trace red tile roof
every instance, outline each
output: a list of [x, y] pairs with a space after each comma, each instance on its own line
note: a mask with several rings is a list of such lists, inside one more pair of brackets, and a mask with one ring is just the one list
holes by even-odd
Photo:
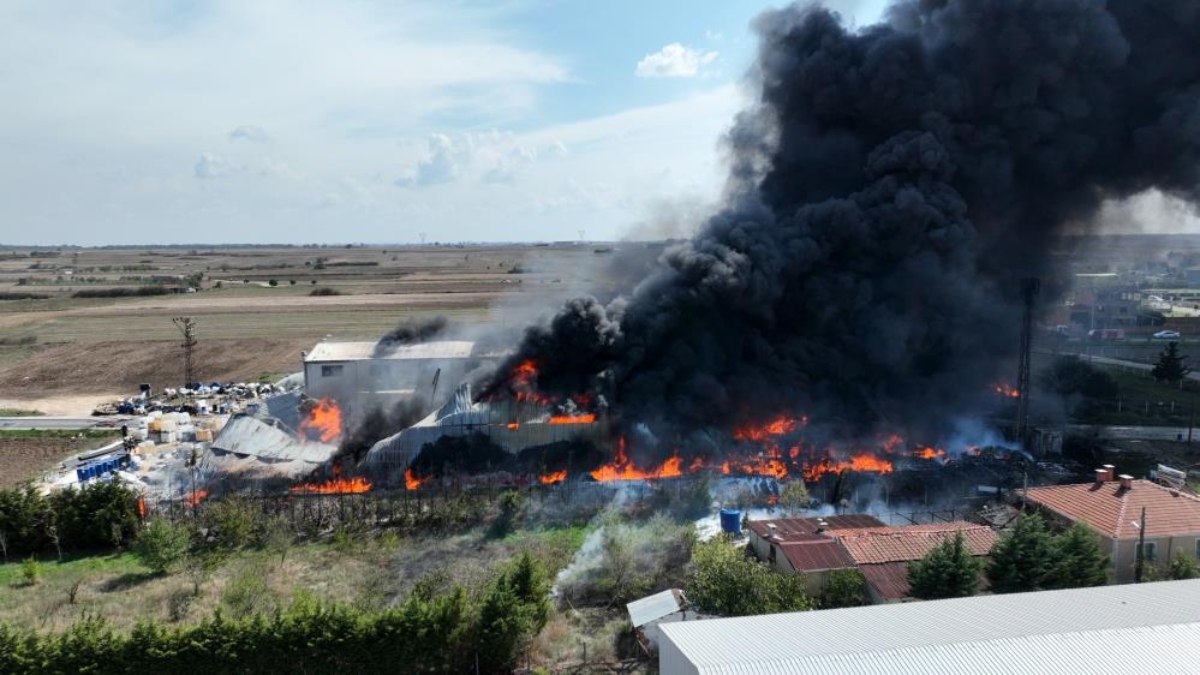
[[873, 528], [861, 531], [840, 532], [836, 535], [855, 563], [862, 565], [897, 562], [905, 562], [919, 559], [943, 541], [953, 538], [960, 530], [972, 555], [986, 555], [997, 540], [997, 534], [988, 527], [963, 521], [951, 522], [888, 528]]
[[859, 568], [868, 584], [874, 589], [878, 596], [885, 600], [899, 600], [909, 596], [910, 588], [907, 576], [908, 561], [876, 564], [863, 565]]
[[1141, 508], [1146, 507], [1147, 536], [1154, 537], [1190, 535], [1200, 534], [1200, 498], [1145, 480], [1134, 480], [1130, 490], [1121, 490], [1119, 481], [1100, 484], [1088, 483], [1030, 488], [1026, 492], [1026, 499], [1074, 521], [1083, 523], [1107, 537], [1119, 539], [1137, 538], [1139, 531], [1132, 523], [1140, 518]]
[[[861, 565], [859, 568], [868, 584], [873, 588], [878, 596], [885, 601], [898, 600], [908, 598], [911, 590], [908, 580], [908, 562], [892, 562], [888, 563]], [[986, 590], [988, 585], [986, 576], [981, 570], [978, 591]]]
[[[821, 518], [810, 518], [792, 517], [769, 520], [754, 520], [749, 522], [748, 529], [762, 537], [768, 536], [768, 525], [774, 524], [776, 528], [776, 533], [780, 541], [790, 541], [814, 538], [819, 527], [818, 522]], [[872, 516], [859, 514], [852, 515], [828, 516], [823, 518], [826, 523], [827, 530], [844, 530], [885, 527], [884, 523]]]
[[856, 564], [838, 540], [830, 539], [814, 539], [802, 541], [785, 542], [777, 545], [781, 551], [796, 570], [802, 572], [811, 572], [827, 570], [853, 568]]

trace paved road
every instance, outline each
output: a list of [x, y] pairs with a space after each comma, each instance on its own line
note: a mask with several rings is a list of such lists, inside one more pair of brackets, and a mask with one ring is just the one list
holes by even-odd
[[[1093, 363], [1107, 365], [1148, 372], [1154, 368], [1153, 364], [1099, 356], [1093, 355], [1089, 357], [1084, 353], [1059, 352], [1059, 354], [1072, 354], [1079, 357], [1084, 360], [1089, 360]], [[1188, 379], [1200, 381], [1200, 372], [1191, 372], [1186, 375]], [[1052, 352], [1046, 351], [1042, 351], [1038, 353], [1051, 354]]]
[[128, 418], [118, 416], [100, 417], [42, 417], [0, 417], [0, 430], [85, 430], [100, 427], [119, 428]]
[[[1099, 437], [1123, 440], [1168, 440], [1173, 441], [1181, 438], [1186, 440], [1188, 436], [1188, 427], [1148, 426], [1104, 426], [1070, 425], [1069, 430], [1076, 433], [1090, 434], [1095, 431]], [[1200, 442], [1200, 426], [1193, 430], [1193, 442]]]

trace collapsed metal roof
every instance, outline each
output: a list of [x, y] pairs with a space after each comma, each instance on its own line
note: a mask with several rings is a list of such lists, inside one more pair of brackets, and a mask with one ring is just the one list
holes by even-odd
[[254, 417], [246, 415], [238, 415], [231, 418], [212, 443], [211, 450], [216, 451], [251, 456], [268, 461], [286, 461], [297, 460], [317, 464], [327, 461], [336, 450], [336, 446], [312, 441], [295, 438], [284, 430]]

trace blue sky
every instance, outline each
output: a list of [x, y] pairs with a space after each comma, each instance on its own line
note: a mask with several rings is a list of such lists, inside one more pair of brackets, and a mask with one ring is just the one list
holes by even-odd
[[[0, 3], [0, 152], [0, 243], [369, 242], [449, 241], [574, 239], [582, 229], [591, 240], [684, 234], [717, 204], [724, 176], [719, 139], [747, 98], [741, 81], [757, 49], [749, 23], [773, 3], [745, 0], [602, 2], [534, 0], [417, 2], [228, 0], [147, 3], [133, 0], [87, 3], [43, 0]], [[841, 0], [832, 4], [859, 25], [878, 17], [881, 0]]]

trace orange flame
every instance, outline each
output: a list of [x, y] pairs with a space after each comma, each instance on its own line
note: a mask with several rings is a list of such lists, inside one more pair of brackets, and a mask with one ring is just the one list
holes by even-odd
[[843, 471], [848, 471], [885, 474], [893, 472], [893, 466], [890, 461], [878, 458], [868, 453], [862, 453], [852, 456], [849, 460], [835, 461], [830, 458], [821, 459], [815, 463], [806, 465], [804, 469], [805, 480], [812, 482], [818, 481], [822, 475], [829, 473], [839, 473]]
[[299, 430], [302, 437], [310, 438], [314, 437], [325, 443], [330, 443], [339, 437], [342, 432], [342, 413], [336, 402], [330, 398], [321, 398], [311, 410], [308, 417], [301, 421]]
[[201, 501], [209, 495], [208, 491], [203, 489], [194, 490], [189, 494], [184, 494], [183, 501], [186, 506], [194, 508]]
[[795, 418], [781, 416], [759, 427], [750, 425], [736, 428], [732, 436], [737, 440], [764, 441], [771, 437], [784, 435], [794, 432], [798, 427], [807, 426], [807, 417]]
[[515, 421], [506, 424], [506, 428], [511, 431], [515, 431], [519, 429], [519, 423]]
[[577, 424], [590, 424], [596, 422], [596, 415], [592, 413], [575, 415], [565, 415], [551, 416], [548, 420], [548, 424], [566, 425]]
[[536, 382], [538, 375], [536, 364], [533, 360], [525, 360], [515, 367], [510, 377], [510, 387], [518, 402], [530, 401], [537, 403], [548, 404], [551, 400], [539, 393], [536, 388]]
[[995, 393], [1003, 397], [1012, 398], [1019, 398], [1020, 394], [1019, 390], [1004, 383], [999, 383], [992, 386]]
[[138, 496], [136, 506], [139, 519], [144, 520], [146, 516], [146, 506], [144, 496]]
[[356, 494], [369, 492], [371, 488], [371, 483], [363, 477], [352, 477], [350, 478], [334, 478], [321, 483], [307, 483], [290, 487], [289, 491], [294, 493], [309, 494]]
[[944, 460], [946, 456], [945, 451], [939, 448], [925, 447], [918, 447], [914, 454], [916, 458], [928, 460]]
[[410, 467], [405, 470], [405, 488], [410, 491], [418, 489], [421, 485], [427, 481], [429, 477], [423, 478], [419, 478], [415, 475]]
[[566, 479], [568, 473], [566, 469], [561, 470], [539, 475], [538, 478], [539, 482], [544, 485], [550, 485], [558, 483]]
[[621, 438], [618, 442], [617, 453], [613, 461], [590, 472], [592, 478], [599, 481], [639, 480], [678, 477], [682, 475], [682, 460], [678, 455], [674, 455], [663, 462], [660, 466], [647, 470], [641, 470], [634, 466], [625, 453], [625, 439]]

